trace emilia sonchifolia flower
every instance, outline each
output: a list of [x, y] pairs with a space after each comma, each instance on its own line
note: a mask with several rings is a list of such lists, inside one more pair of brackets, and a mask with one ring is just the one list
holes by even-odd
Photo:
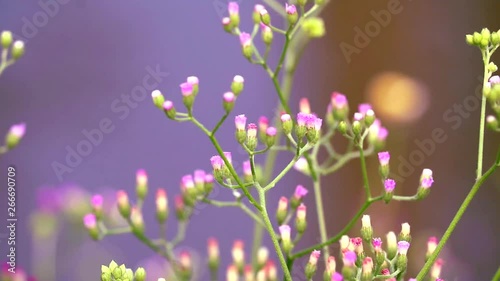
[[312, 278], [316, 272], [317, 267], [317, 263], [319, 259], [320, 255], [320, 251], [318, 250], [313, 250], [310, 255], [309, 260], [306, 266], [305, 270], [305, 274], [307, 279], [312, 279]]
[[292, 196], [290, 200], [291, 206], [294, 209], [296, 209], [301, 203], [304, 196], [307, 195], [308, 191], [308, 190], [301, 185], [297, 185], [293, 196]]
[[432, 186], [434, 182], [433, 178], [433, 174], [432, 170], [428, 169], [423, 169], [420, 179], [420, 183], [419, 187], [417, 191], [417, 197], [420, 199], [427, 197], [430, 191], [430, 187]]
[[278, 203], [278, 207], [276, 213], [276, 217], [278, 225], [282, 225], [282, 224], [287, 216], [288, 214], [288, 199], [285, 197], [281, 197]]
[[11, 126], [5, 138], [5, 143], [7, 147], [9, 150], [14, 148], [19, 144], [21, 140], [24, 136], [26, 132], [26, 124], [24, 123], [20, 123]]

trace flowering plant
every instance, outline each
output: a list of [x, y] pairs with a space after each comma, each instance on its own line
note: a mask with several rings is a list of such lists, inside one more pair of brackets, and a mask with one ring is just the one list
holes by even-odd
[[[238, 3], [232, 2], [228, 5], [229, 16], [222, 20], [224, 31], [239, 38], [243, 56], [251, 63], [263, 68], [274, 84], [280, 104], [275, 121], [264, 117], [253, 123], [243, 114], [234, 114], [235, 140], [246, 152], [247, 160], [240, 165], [234, 161], [230, 152], [222, 148], [216, 134], [226, 120], [232, 117], [235, 102], [244, 90], [245, 79], [237, 74], [229, 86], [231, 90], [222, 95], [223, 115], [212, 130], [196, 118], [194, 113], [196, 97], [200, 91], [200, 80], [193, 75], [180, 85], [185, 111], [180, 111], [158, 89], [152, 93], [153, 104], [173, 121], [193, 123], [206, 135], [218, 152], [210, 160], [213, 171], [195, 170], [193, 174], [182, 176], [180, 183], [180, 194], [174, 197], [175, 216], [178, 222], [178, 231], [175, 237], [168, 239], [165, 231], [170, 212], [166, 190], [156, 189], [156, 215], [161, 231], [158, 240], [146, 236], [142, 208], [149, 191], [148, 176], [144, 169], [136, 173], [136, 199], [131, 201], [129, 194], [122, 190], [117, 192], [117, 203], [120, 214], [128, 222], [126, 227], [113, 228], [106, 226], [102, 195], [94, 195], [91, 201], [93, 211], [82, 219], [92, 238], [98, 240], [110, 235], [131, 233], [148, 247], [168, 260], [173, 273], [171, 280], [192, 280], [195, 275], [189, 251], [175, 254], [175, 249], [183, 242], [189, 222], [198, 205], [207, 204], [223, 208], [239, 208], [255, 222], [255, 235], [251, 252], [246, 254], [244, 241], [236, 240], [231, 252], [233, 263], [227, 266], [226, 280], [277, 280], [282, 273], [284, 280], [311, 280], [319, 275], [325, 280], [404, 280], [407, 269], [407, 253], [411, 244], [410, 225], [403, 222], [399, 236], [389, 231], [384, 245], [372, 226], [367, 211], [374, 202], [418, 201], [428, 196], [434, 182], [432, 169], [424, 169], [414, 195], [398, 195], [395, 180], [390, 177], [390, 152], [383, 149], [388, 133], [369, 104], [361, 104], [355, 113], [351, 114], [347, 96], [333, 91], [325, 116], [321, 118], [311, 110], [307, 99], [301, 99], [299, 113], [291, 112], [289, 101], [294, 74], [302, 51], [311, 39], [325, 36], [325, 26], [319, 14], [327, 4], [328, 0], [315, 0], [311, 7], [306, 0], [296, 0], [296, 5], [288, 4], [282, 7], [272, 0], [267, 0], [268, 6], [286, 19], [285, 29], [275, 25], [267, 8], [256, 4], [252, 17], [255, 26], [250, 34], [239, 29], [240, 16]], [[483, 171], [483, 146], [485, 126], [499, 132], [500, 104], [500, 78], [491, 75], [498, 69], [489, 59], [500, 43], [499, 34], [485, 30], [467, 36], [467, 42], [480, 48], [485, 66], [483, 94], [481, 111], [477, 174], [476, 182], [441, 239], [432, 237], [428, 240], [426, 261], [415, 280], [423, 280], [428, 276], [433, 280], [439, 280], [442, 263], [438, 256], [480, 186], [500, 165], [500, 153], [493, 165], [487, 171]], [[358, 211], [339, 233], [332, 235], [327, 233], [322, 194], [322, 177], [339, 171], [347, 162], [359, 158], [365, 201]], [[293, 169], [311, 177], [312, 191], [298, 184], [294, 193], [281, 197], [279, 202], [268, 202], [267, 193], [273, 189], [279, 189], [279, 182]], [[308, 229], [307, 208], [302, 199], [310, 193], [314, 196], [320, 235], [320, 242], [303, 249], [297, 249], [297, 244]], [[146, 272], [142, 269], [132, 270], [113, 262], [101, 268], [103, 280], [145, 280]], [[218, 280], [221, 265], [218, 241], [209, 237], [207, 245], [208, 266], [211, 273], [211, 280]], [[275, 34], [284, 35], [285, 41], [277, 66], [272, 67], [268, 60]], [[377, 154], [380, 165], [380, 178], [374, 182], [369, 179], [366, 164], [366, 157]], [[231, 201], [219, 201], [210, 197], [215, 183], [232, 191], [235, 199]], [[7, 140], [7, 148], [14, 148], [24, 133], [24, 126], [13, 128]], [[264, 230], [271, 238], [279, 267], [269, 258], [269, 250], [261, 245]], [[3, 56], [0, 74], [12, 61], [5, 58], [12, 40], [2, 33]], [[346, 152], [340, 153], [332, 146], [332, 138], [338, 136], [348, 139], [349, 144]], [[275, 174], [276, 156], [281, 150], [289, 154], [291, 160]], [[298, 276], [292, 276], [298, 259], [309, 256], [309, 260]], [[327, 246], [339, 242], [341, 250], [338, 257], [343, 266], [337, 266], [336, 257]], [[362, 225], [359, 237], [350, 237], [346, 235], [361, 218]], [[22, 45], [14, 43], [12, 51], [13, 59], [20, 58]], [[262, 55], [255, 43], [259, 30], [265, 49]], [[268, 156], [263, 167], [257, 164], [256, 158], [264, 154]], [[486, 105], [489, 100], [495, 115], [486, 116]], [[320, 255], [325, 265], [322, 275], [318, 274]], [[269, 210], [269, 205], [278, 205], [275, 214]], [[327, 158], [320, 161], [319, 156], [324, 149]]]

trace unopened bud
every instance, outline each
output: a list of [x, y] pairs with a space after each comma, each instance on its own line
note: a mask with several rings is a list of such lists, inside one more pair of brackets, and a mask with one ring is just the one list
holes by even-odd
[[237, 96], [243, 91], [244, 87], [244, 79], [242, 76], [238, 75], [236, 75], [233, 79], [231, 86], [231, 91]]
[[486, 117], [486, 121], [487, 127], [491, 130], [495, 131], [499, 129], [499, 123], [496, 117], [492, 115], [490, 115]]
[[131, 209], [130, 219], [133, 233], [143, 233], [144, 231], [144, 222], [143, 217], [141, 211], [137, 208], [135, 207]]
[[309, 258], [309, 260], [306, 266], [305, 271], [306, 278], [310, 281], [316, 272], [318, 260], [320, 256], [320, 251], [318, 250], [313, 250]]
[[281, 225], [279, 228], [281, 239], [283, 251], [287, 254], [290, 253], [291, 250], [293, 245], [292, 246], [291, 235], [291, 230], [290, 226], [286, 225]]
[[94, 240], [98, 240], [99, 238], [99, 233], [97, 225], [97, 220], [95, 215], [93, 214], [88, 214], [84, 216], [83, 220], [85, 228], [88, 230], [90, 237]]
[[316, 17], [309, 17], [304, 20], [302, 24], [302, 28], [303, 30], [309, 37], [314, 38], [323, 37], [326, 33], [323, 19]]
[[397, 238], [395, 233], [391, 231], [386, 235], [387, 247], [387, 257], [390, 261], [395, 256], [398, 249]]
[[278, 225], [282, 225], [288, 213], [288, 199], [285, 197], [281, 197], [279, 201], [277, 210], [276, 215], [276, 217]]
[[125, 218], [129, 218], [131, 210], [130, 209], [130, 205], [127, 193], [125, 191], [121, 190], [117, 192], [117, 203], [120, 214]]
[[289, 114], [284, 114], [280, 117], [282, 124], [282, 129], [284, 134], [287, 135], [291, 133], [293, 127], [293, 123]]
[[369, 215], [363, 215], [362, 220], [361, 236], [365, 242], [369, 242], [372, 240], [373, 234], [373, 229], [371, 224], [371, 220]]
[[223, 94], [223, 106], [224, 110], [228, 113], [229, 112], [234, 108], [234, 104], [236, 97], [232, 92], [227, 92]]
[[260, 13], [261, 18], [261, 22], [266, 25], [270, 25], [271, 21], [270, 15], [269, 15], [268, 11], [264, 8], [265, 9], [260, 9], [259, 13]]
[[5, 143], [7, 147], [9, 150], [15, 148], [20, 142], [24, 136], [26, 132], [26, 124], [24, 123], [20, 123], [11, 126], [5, 138]]
[[91, 204], [93, 212], [95, 215], [97, 220], [98, 220], [102, 219], [103, 213], [103, 200], [104, 202], [102, 195], [98, 194], [95, 195], [91, 197]]
[[144, 268], [140, 267], [138, 267], [134, 275], [134, 281], [145, 281], [146, 279], [146, 273]]
[[24, 48], [24, 42], [22, 41], [16, 41], [13, 43], [12, 52], [12, 58], [15, 60], [17, 60], [23, 56], [25, 51]]
[[140, 200], [144, 200], [147, 194], [148, 190], [148, 179], [147, 174], [145, 170], [141, 169], [136, 172], [136, 190], [137, 196]]
[[286, 3], [285, 10], [286, 10], [287, 18], [288, 21], [291, 26], [295, 25], [295, 24], [298, 20], [298, 13], [296, 8], [295, 5], [288, 5], [288, 3]]
[[158, 90], [154, 90], [151, 95], [154, 105], [160, 109], [163, 109], [163, 105], [165, 101], [165, 99], [161, 92]]
[[436, 237], [430, 237], [427, 243], [427, 249], [426, 256], [426, 260], [429, 259], [432, 254], [433, 254], [437, 247], [438, 241]]
[[362, 263], [362, 273], [361, 280], [364, 281], [371, 281], [373, 277], [373, 268], [374, 266], [372, 258], [368, 257], [365, 257]]
[[0, 36], [0, 42], [3, 48], [5, 49], [9, 48], [13, 41], [13, 37], [12, 32], [8, 31], [3, 31]]
[[247, 141], [246, 143], [247, 147], [250, 151], [254, 151], [257, 146], [257, 125], [253, 123], [251, 123], [247, 125]]
[[265, 247], [261, 247], [257, 252], [257, 263], [259, 267], [260, 268], [261, 268], [267, 263], [269, 256], [269, 250]]
[[423, 199], [428, 196], [429, 192], [430, 192], [430, 188], [434, 182], [432, 174], [433, 174], [432, 170], [428, 169], [423, 169], [420, 179], [420, 183], [419, 187], [417, 191], [417, 196], [419, 199]]
[[306, 214], [306, 207], [302, 202], [297, 209], [295, 225], [296, 227], [297, 232], [300, 234], [304, 233], [307, 227]]
[[277, 131], [276, 128], [272, 127], [268, 127], [266, 131], [266, 143], [267, 147], [271, 147], [275, 144], [276, 136]]
[[176, 115], [176, 110], [172, 101], [167, 100], [167, 101], [164, 102], [162, 106], [165, 113], [168, 118], [174, 120]]
[[238, 269], [239, 272], [242, 272], [245, 264], [244, 255], [244, 245], [243, 241], [239, 240], [236, 240], [233, 245], [232, 252], [233, 263], [235, 264]]
[[167, 194], [165, 189], [159, 188], [156, 193], [156, 216], [159, 223], [161, 224], [165, 222], [168, 216], [168, 205]]
[[403, 223], [401, 229], [401, 231], [398, 237], [398, 240], [401, 241], [411, 242], [410, 227], [411, 226], [407, 223]]

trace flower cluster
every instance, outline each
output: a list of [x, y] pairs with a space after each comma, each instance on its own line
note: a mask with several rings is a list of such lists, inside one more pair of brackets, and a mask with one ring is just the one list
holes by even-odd
[[124, 264], [118, 265], [115, 261], [111, 261], [108, 266], [102, 265], [101, 270], [101, 280], [104, 281], [146, 281], [146, 273], [144, 268], [138, 267], [134, 274], [131, 268], [127, 268]]

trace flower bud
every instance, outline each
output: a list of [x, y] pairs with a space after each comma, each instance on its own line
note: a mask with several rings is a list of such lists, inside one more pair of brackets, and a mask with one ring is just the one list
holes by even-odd
[[125, 191], [121, 190], [117, 192], [117, 204], [119, 211], [120, 214], [125, 218], [129, 218], [131, 210], [129, 209], [131, 209], [127, 193]]
[[372, 240], [372, 244], [375, 255], [376, 264], [381, 265], [384, 263], [385, 259], [385, 254], [382, 249], [382, 240], [379, 238], [373, 238]]
[[165, 113], [168, 118], [174, 120], [176, 115], [176, 110], [174, 106], [172, 101], [166, 100], [163, 104], [162, 106]]
[[307, 279], [310, 280], [311, 280], [315, 273], [316, 273], [317, 265], [318, 260], [320, 256], [320, 251], [318, 250], [313, 250], [311, 254], [308, 262], [305, 269], [305, 274]]
[[297, 209], [298, 207], [302, 202], [303, 197], [308, 194], [308, 190], [301, 185], [297, 185], [295, 190], [294, 194], [290, 200], [291, 206], [293, 209]]
[[332, 278], [334, 273], [336, 272], [336, 260], [334, 256], [329, 256], [326, 267], [324, 276], [324, 280], [327, 281], [333, 280]]
[[232, 24], [230, 18], [228, 17], [224, 17], [222, 20], [222, 24], [224, 29], [226, 32], [231, 33], [234, 27], [234, 24]]
[[488, 71], [492, 72], [492, 73], [497, 71], [498, 69], [497, 65], [495, 63], [491, 62], [490, 62], [487, 67]]
[[192, 262], [190, 253], [187, 251], [182, 251], [180, 254], [179, 258], [180, 272], [183, 280], [190, 280], [192, 275]]
[[191, 109], [194, 102], [193, 87], [193, 85], [189, 83], [185, 82], [185, 83], [180, 84], [181, 91], [183, 96], [183, 102], [186, 108], [189, 110]]
[[140, 200], [144, 200], [147, 194], [148, 190], [148, 179], [147, 174], [145, 170], [141, 169], [136, 172], [136, 190], [137, 196]]
[[246, 182], [252, 182], [253, 180], [253, 176], [251, 166], [251, 162], [249, 161], [244, 161], [243, 164], [243, 175]]
[[245, 266], [244, 271], [244, 281], [254, 281], [254, 276], [253, 272], [252, 265], [249, 264]]
[[297, 209], [296, 213], [296, 217], [295, 224], [297, 232], [300, 234], [304, 233], [307, 227], [306, 214], [307, 207], [306, 209], [306, 207], [302, 202]]
[[226, 280], [229, 281], [239, 281], [239, 276], [238, 269], [235, 265], [231, 265], [227, 268], [226, 275]]
[[144, 222], [143, 217], [141, 211], [137, 207], [133, 207], [131, 211], [130, 218], [132, 230], [135, 233], [143, 233], [144, 231]]
[[332, 111], [334, 119], [339, 121], [344, 120], [347, 116], [349, 111], [348, 102], [346, 96], [338, 92], [333, 92], [331, 96], [331, 99]]
[[294, 169], [298, 171], [304, 173], [302, 174], [308, 175], [310, 174], [309, 165], [307, 161], [304, 157], [300, 157], [296, 162], [294, 165]]
[[386, 179], [384, 182], [384, 191], [385, 189], [384, 197], [384, 201], [387, 203], [389, 203], [392, 198], [394, 193], [393, 192], [395, 188], [396, 184], [396, 182], [392, 179]]
[[261, 17], [261, 22], [266, 25], [269, 26], [271, 22], [271, 20], [270, 16], [268, 12], [264, 7], [262, 10], [261, 8], [259, 12]]
[[286, 254], [290, 253], [291, 250], [293, 245], [292, 246], [291, 235], [291, 230], [290, 226], [286, 225], [281, 225], [279, 228], [281, 239], [282, 246], [283, 250]]
[[474, 40], [473, 35], [469, 34], [467, 34], [466, 37], [466, 43], [469, 45], [474, 45]]
[[[331, 281], [343, 281], [344, 279], [342, 274], [337, 272], [335, 272], [332, 274]], [[319, 2], [319, 0], [316, 0], [316, 2]], [[323, 1], [325, 0], [320, 0]]]
[[383, 179], [387, 179], [388, 176], [390, 171], [389, 165], [390, 157], [390, 153], [386, 151], [387, 152], [379, 152], [378, 154], [379, 164], [380, 162], [379, 170], [380, 174]]
[[280, 118], [282, 123], [282, 129], [284, 134], [287, 135], [291, 133], [293, 127], [293, 123], [289, 114], [282, 114]]
[[213, 168], [213, 172], [216, 180], [220, 182], [221, 181], [222, 181], [224, 174], [223, 169], [225, 166], [225, 165], [222, 158], [218, 155], [214, 156], [213, 156], [210, 158], [211, 164]]
[[271, 147], [275, 144], [276, 134], [277, 132], [276, 128], [272, 127], [268, 127], [266, 131], [266, 143], [267, 147]]
[[178, 221], [181, 222], [187, 219], [185, 211], [185, 204], [183, 199], [181, 195], [176, 195], [174, 199], [176, 215]]
[[473, 41], [474, 45], [475, 45], [479, 46], [482, 40], [482, 37], [480, 33], [478, 32], [474, 32], [473, 35]]
[[438, 240], [436, 237], [430, 237], [427, 243], [426, 261], [427, 261], [437, 248]]
[[354, 247], [354, 251], [356, 252], [358, 257], [363, 258], [364, 258], [364, 252], [363, 241], [361, 237], [353, 237], [355, 238], [351, 238], [351, 243]]
[[371, 220], [369, 215], [363, 215], [362, 220], [362, 222], [361, 235], [365, 242], [369, 242], [372, 240], [373, 234], [373, 229], [371, 225]]
[[309, 114], [303, 113], [304, 112], [299, 112], [297, 115], [297, 124], [295, 132], [299, 141], [306, 135], [307, 129], [306, 124], [308, 117], [309, 119]]
[[288, 5], [288, 3], [286, 3], [285, 10], [286, 10], [287, 18], [288, 21], [291, 26], [295, 25], [295, 24], [298, 20], [298, 13], [296, 8], [295, 5]]
[[134, 275], [134, 281], [145, 281], [146, 279], [146, 273], [144, 268], [140, 267], [138, 267]]
[[11, 126], [5, 138], [5, 143], [7, 147], [9, 150], [14, 148], [19, 144], [21, 140], [24, 136], [26, 132], [26, 124], [24, 123], [20, 123]]
[[491, 115], [490, 115], [486, 117], [486, 124], [489, 129], [494, 131], [499, 129], [499, 123], [495, 116]]
[[196, 190], [198, 195], [202, 195], [205, 194], [205, 180], [206, 172], [203, 170], [199, 169], [194, 171], [194, 177], [193, 177]]
[[304, 7], [306, 5], [307, 1], [308, 0], [297, 0], [297, 4], [300, 6]]
[[98, 194], [95, 195], [91, 197], [91, 204], [93, 212], [96, 217], [97, 221], [98, 220], [102, 219], [103, 213], [103, 200], [104, 202], [102, 195]]
[[13, 37], [12, 32], [8, 31], [3, 31], [0, 36], [0, 42], [3, 48], [5, 49], [9, 48], [13, 41]]
[[260, 247], [258, 251], [257, 252], [257, 263], [259, 268], [261, 268], [267, 263], [269, 256], [269, 250], [265, 247]]
[[408, 261], [407, 258], [407, 252], [410, 246], [410, 243], [406, 241], [399, 241], [397, 244], [398, 254], [396, 262], [396, 268], [401, 270], [401, 272], [404, 272], [406, 270]]
[[306, 98], [301, 98], [299, 102], [299, 111], [303, 113], [310, 114], [311, 114], [311, 110], [309, 100]]
[[97, 225], [97, 220], [95, 215], [93, 214], [88, 214], [84, 216], [83, 221], [85, 227], [88, 231], [90, 236], [93, 240], [98, 240], [99, 238], [99, 231]]
[[229, 18], [236, 28], [238, 26], [240, 21], [239, 10], [239, 6], [237, 2], [229, 2], [228, 5]]
[[345, 279], [346, 280], [350, 280], [356, 275], [356, 271], [357, 269], [355, 264], [357, 259], [357, 256], [355, 252], [351, 251], [346, 251], [343, 256], [343, 260], [344, 266], [342, 270], [342, 274]]
[[239, 272], [242, 272], [245, 264], [244, 253], [244, 244], [242, 240], [236, 240], [233, 245], [232, 252], [233, 263], [235, 264], [238, 269]]
[[278, 280], [277, 273], [277, 269], [274, 263], [270, 259], [265, 266], [265, 270], [267, 277], [267, 281], [276, 281]]
[[344, 121], [340, 121], [340, 123], [339, 123], [337, 128], [340, 133], [345, 136], [347, 133], [347, 123]]
[[323, 19], [316, 17], [311, 17], [305, 19], [302, 24], [302, 28], [303, 30], [309, 37], [314, 38], [323, 37], [325, 34], [325, 27]]
[[218, 243], [217, 239], [213, 238], [209, 238], [207, 244], [208, 261], [209, 267], [212, 271], [216, 271], [218, 268], [220, 261], [220, 252]]
[[158, 90], [154, 90], [151, 95], [154, 105], [160, 109], [163, 109], [163, 105], [165, 101], [165, 99], [161, 92]]
[[492, 32], [491, 36], [490, 41], [492, 44], [492, 45], [496, 45], [500, 44], [500, 34], [499, 36], [498, 32]]
[[252, 16], [254, 24], [258, 24], [261, 23], [261, 18], [260, 11], [266, 8], [263, 5], [257, 4], [254, 7], [254, 8]]
[[411, 226], [407, 223], [403, 223], [401, 229], [401, 231], [398, 237], [398, 240], [401, 241], [411, 242], [410, 227]]
[[386, 237], [387, 245], [387, 258], [390, 260], [392, 260], [396, 254], [398, 247], [396, 234], [395, 233], [391, 231], [392, 232], [387, 233]]
[[361, 135], [362, 127], [361, 122], [357, 120], [355, 120], [354, 122], [353, 120], [352, 126], [352, 130], [354, 134], [354, 135], [358, 136]]
[[485, 28], [483, 28], [481, 32], [482, 39], [484, 40], [488, 40], [488, 41], [490, 40], [491, 32], [490, 33], [489, 29]]
[[362, 273], [361, 280], [364, 281], [371, 281], [373, 277], [373, 268], [374, 266], [372, 258], [368, 257], [365, 257], [362, 263]]
[[444, 263], [442, 259], [437, 259], [435, 263], [434, 263], [430, 273], [431, 278], [433, 279], [440, 280], [439, 277], [440, 277], [443, 263]]
[[309, 142], [313, 144], [314, 144], [319, 140], [321, 133], [322, 119], [318, 118], [312, 114], [308, 114], [307, 116], [306, 123], [306, 136]]
[[245, 58], [250, 59], [251, 59], [253, 53], [252, 42], [252, 38], [250, 34], [248, 33], [242, 32], [239, 36], [240, 41], [242, 48], [242, 52]]
[[155, 201], [156, 205], [156, 216], [159, 223], [162, 224], [165, 222], [168, 216], [168, 205], [167, 194], [165, 189], [161, 188], [157, 189]]
[[250, 151], [254, 151], [257, 146], [257, 125], [253, 123], [251, 123], [247, 125], [247, 141], [246, 143], [247, 147]]
[[17, 60], [23, 56], [25, 51], [24, 48], [24, 42], [22, 41], [16, 41], [13, 43], [12, 52], [12, 58], [15, 60]]
[[364, 116], [364, 122], [366, 126], [366, 127], [370, 127], [374, 122], [376, 119], [375, 114], [373, 110], [369, 109]]
[[205, 194], [209, 194], [213, 190], [213, 186], [214, 176], [211, 174], [207, 174], [205, 175], [204, 184]]
[[244, 79], [242, 76], [238, 75], [236, 75], [233, 79], [231, 86], [231, 91], [237, 96], [243, 91], [244, 87]]
[[351, 244], [349, 236], [345, 235], [343, 235], [339, 241], [341, 255], [344, 252], [351, 250], [355, 249], [353, 248], [351, 249], [349, 248]]
[[278, 203], [278, 209], [277, 207], [276, 217], [278, 225], [282, 225], [288, 213], [288, 199], [285, 197], [281, 197]]
[[267, 117], [265, 116], [260, 116], [259, 119], [258, 124], [260, 140], [264, 143], [266, 143], [267, 137], [266, 132], [269, 126], [269, 121]]
[[223, 107], [227, 114], [228, 113], [234, 108], [234, 103], [236, 98], [234, 94], [231, 92], [227, 92], [223, 94]]
[[260, 23], [261, 27], [261, 36], [262, 40], [266, 46], [268, 46], [272, 43], [273, 39], [273, 33], [272, 29], [268, 26], [262, 23]]
[[424, 169], [421, 175], [420, 179], [420, 183], [419, 187], [417, 191], [417, 196], [419, 199], [423, 199], [428, 196], [431, 187], [434, 181], [432, 175], [433, 174], [432, 170], [428, 169]]

